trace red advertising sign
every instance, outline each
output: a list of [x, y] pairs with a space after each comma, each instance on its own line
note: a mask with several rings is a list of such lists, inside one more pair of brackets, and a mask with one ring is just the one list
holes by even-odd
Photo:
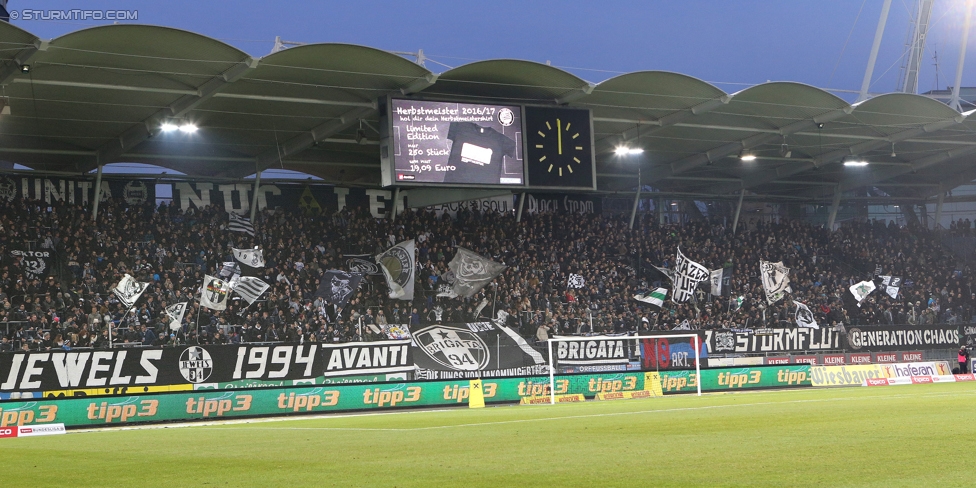
[[891, 363], [898, 362], [897, 355], [896, 353], [875, 353], [875, 362], [880, 363]]
[[851, 364], [870, 364], [872, 361], [872, 357], [870, 353], [855, 353], [850, 355], [849, 359]]
[[899, 353], [901, 357], [901, 362], [919, 362], [923, 361], [923, 353], [920, 351], [915, 351], [913, 352], [905, 352]]
[[842, 365], [846, 364], [846, 356], [842, 354], [838, 355], [823, 355], [823, 365]]

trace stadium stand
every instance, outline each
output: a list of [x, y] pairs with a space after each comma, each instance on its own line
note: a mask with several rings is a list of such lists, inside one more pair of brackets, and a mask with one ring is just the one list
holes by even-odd
[[[290, 341], [341, 342], [379, 339], [381, 325], [471, 321], [495, 316], [503, 309], [525, 337], [536, 339], [540, 325], [548, 335], [667, 330], [686, 326], [693, 329], [795, 327], [793, 299], [807, 303], [821, 325], [970, 323], [975, 297], [969, 283], [970, 270], [948, 251], [935, 232], [876, 222], [848, 222], [835, 232], [799, 221], [755, 222], [734, 234], [720, 223], [703, 221], [660, 225], [646, 214], [631, 231], [625, 217], [544, 213], [526, 215], [519, 223], [511, 213], [459, 211], [455, 217], [426, 210], [407, 210], [394, 220], [374, 219], [365, 208], [346, 208], [329, 215], [310, 215], [278, 209], [259, 212], [254, 224], [258, 237], [227, 231], [227, 213], [216, 205], [184, 212], [170, 205], [124, 208], [114, 201], [105, 202], [97, 225], [85, 206], [18, 200], [0, 202], [0, 351], [109, 346], [109, 323], [116, 346]], [[347, 255], [375, 255], [403, 239], [417, 240], [417, 296], [412, 302], [389, 299], [383, 276], [370, 276], [340, 316], [331, 318], [323, 301], [312, 296], [325, 269], [346, 269]], [[206, 274], [220, 269], [223, 262], [232, 261], [230, 247], [262, 247], [267, 264], [258, 275], [272, 286], [268, 294], [252, 305], [236, 300], [224, 311], [199, 310], [193, 298]], [[733, 274], [727, 296], [710, 296], [705, 282], [693, 302], [656, 307], [634, 300], [632, 296], [668, 282], [654, 267], [672, 267], [678, 245], [689, 258], [713, 269], [724, 267]], [[459, 245], [510, 266], [495, 281], [470, 299], [437, 297], [438, 281]], [[792, 270], [792, 296], [767, 306], [758, 271], [759, 260], [781, 261]], [[844, 305], [846, 288], [880, 271], [905, 280], [895, 297], [875, 292], [858, 307]], [[25, 245], [54, 254], [53, 268], [46, 279], [30, 279], [12, 248]], [[152, 285], [130, 314], [111, 291], [126, 272]], [[191, 302], [180, 330], [170, 332], [164, 307], [182, 301]], [[571, 273], [585, 280], [579, 289], [566, 286]], [[970, 224], [959, 222], [950, 233], [968, 235]]]

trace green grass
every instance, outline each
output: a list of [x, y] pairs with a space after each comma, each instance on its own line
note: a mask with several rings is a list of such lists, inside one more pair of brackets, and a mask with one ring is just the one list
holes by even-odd
[[893, 387], [803, 390], [668, 397], [654, 399], [547, 406], [514, 406], [295, 419], [268, 422], [232, 423], [161, 429], [111, 430], [0, 441], [3, 486], [448, 486], [453, 487], [492, 486], [971, 486], [976, 478], [972, 460], [976, 444], [976, 383], [958, 383]]

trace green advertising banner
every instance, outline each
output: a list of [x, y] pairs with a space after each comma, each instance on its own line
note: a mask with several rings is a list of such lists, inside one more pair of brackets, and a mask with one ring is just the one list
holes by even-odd
[[[73, 427], [152, 422], [331, 412], [411, 407], [462, 405], [467, 403], [469, 380], [370, 384], [298, 385], [282, 387], [221, 390], [202, 390], [171, 393], [102, 397], [76, 397], [0, 402], [0, 426], [60, 423]], [[808, 365], [712, 369], [702, 371], [703, 391], [720, 391], [746, 388], [810, 386], [810, 370]], [[555, 381], [555, 394], [560, 395], [582, 394], [591, 399], [597, 394], [644, 390], [644, 372], [618, 373], [558, 376]], [[483, 379], [485, 403], [518, 402], [522, 397], [549, 395], [549, 378], [541, 376], [526, 378]], [[664, 393], [692, 392], [698, 387], [694, 371], [661, 371], [660, 376]]]
[[[783, 365], [781, 366], [763, 366], [711, 369], [702, 370], [702, 392], [726, 391], [742, 389], [811, 386], [810, 365]], [[697, 391], [697, 377], [694, 371], [681, 370], [683, 371], [660, 371], [662, 387], [664, 394]]]

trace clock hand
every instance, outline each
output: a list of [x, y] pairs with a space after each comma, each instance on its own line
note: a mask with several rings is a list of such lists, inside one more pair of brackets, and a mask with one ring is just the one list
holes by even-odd
[[557, 131], [558, 149], [558, 153], [560, 156], [562, 152], [561, 121], [558, 117], [556, 120], [557, 124]]

